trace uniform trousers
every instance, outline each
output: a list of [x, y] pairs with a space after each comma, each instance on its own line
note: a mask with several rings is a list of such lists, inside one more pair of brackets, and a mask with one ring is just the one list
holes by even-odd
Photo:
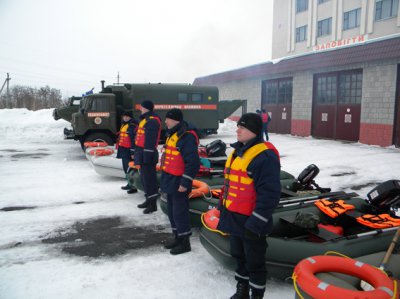
[[254, 240], [247, 238], [230, 235], [230, 241], [231, 255], [236, 259], [237, 263], [235, 274], [235, 279], [239, 282], [249, 283], [253, 293], [263, 294], [265, 290], [267, 272], [265, 262], [265, 256], [268, 245], [266, 240], [266, 236], [262, 236]]
[[188, 191], [184, 192], [180, 192], [176, 191], [175, 193], [167, 194], [168, 215], [173, 232], [179, 237], [183, 237], [191, 234], [190, 218], [189, 213], [189, 206]]

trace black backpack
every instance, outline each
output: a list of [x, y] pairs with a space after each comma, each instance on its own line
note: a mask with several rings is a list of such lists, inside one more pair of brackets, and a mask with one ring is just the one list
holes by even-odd
[[218, 139], [219, 140], [214, 140], [214, 141], [205, 146], [206, 153], [208, 157], [217, 157], [226, 156], [226, 145], [223, 141]]

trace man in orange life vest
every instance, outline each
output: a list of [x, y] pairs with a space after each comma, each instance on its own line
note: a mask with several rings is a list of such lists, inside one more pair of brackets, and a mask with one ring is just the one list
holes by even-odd
[[[129, 162], [133, 160], [134, 154], [135, 143], [134, 143], [137, 127], [137, 121], [133, 117], [132, 111], [125, 111], [122, 115], [122, 122], [120, 130], [118, 133], [117, 148], [117, 158], [122, 160], [122, 164], [124, 172], [127, 173], [129, 166]], [[126, 190], [128, 194], [136, 193], [137, 189], [133, 187], [130, 187], [128, 183], [126, 186], [121, 187], [121, 189]]]
[[267, 270], [265, 264], [265, 256], [267, 245], [266, 237], [272, 230], [272, 214], [279, 202], [281, 190], [280, 179], [280, 168], [279, 153], [271, 143], [263, 141], [263, 130], [261, 117], [255, 113], [247, 113], [240, 118], [237, 124], [237, 142], [231, 145], [235, 149], [228, 158], [224, 169], [225, 177], [224, 190], [219, 208], [221, 213], [218, 229], [230, 234], [230, 246], [231, 254], [237, 261], [235, 276], [237, 283], [236, 293], [230, 299], [248, 299], [251, 288], [251, 298], [263, 298], [266, 284]]
[[161, 129], [161, 121], [158, 115], [153, 112], [154, 106], [153, 102], [149, 100], [145, 100], [141, 104], [140, 108], [141, 114], [135, 140], [135, 150], [134, 161], [135, 165], [139, 167], [140, 176], [146, 199], [143, 203], [139, 204], [138, 207], [144, 209], [143, 213], [148, 214], [157, 211], [157, 199], [159, 195], [156, 173], [156, 165], [158, 161], [158, 152], [157, 148], [159, 141]]
[[174, 235], [172, 239], [167, 241], [164, 246], [166, 249], [170, 249], [170, 253], [174, 255], [189, 252], [191, 249], [189, 238], [191, 234], [191, 229], [189, 215], [189, 200], [188, 196], [192, 188], [192, 182], [200, 167], [200, 161], [198, 151], [198, 137], [195, 132], [193, 127], [183, 120], [183, 115], [181, 110], [177, 109], [172, 109], [167, 112], [165, 121], [167, 128], [167, 138], [161, 163], [162, 172], [160, 185], [161, 191], [167, 193], [168, 215], [172, 230]]

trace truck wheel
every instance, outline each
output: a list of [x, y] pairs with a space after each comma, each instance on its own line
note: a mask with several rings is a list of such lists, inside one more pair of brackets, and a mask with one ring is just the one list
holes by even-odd
[[85, 150], [84, 147], [84, 142], [105, 142], [109, 145], [113, 145], [114, 143], [114, 141], [110, 136], [105, 133], [94, 133], [87, 136], [86, 137], [81, 143], [82, 149]]

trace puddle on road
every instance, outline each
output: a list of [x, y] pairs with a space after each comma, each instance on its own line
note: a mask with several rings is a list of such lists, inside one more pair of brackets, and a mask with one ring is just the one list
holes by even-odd
[[11, 152], [9, 153], [18, 152], [24, 152], [19, 150], [13, 149], [3, 149], [1, 150], [0, 151], [1, 152]]
[[110, 218], [104, 218], [93, 220], [86, 222], [76, 222], [73, 226], [62, 231], [57, 231], [57, 235], [48, 238], [42, 239], [42, 242], [50, 244], [62, 243], [62, 251], [74, 255], [91, 257], [112, 256], [120, 255], [125, 253], [129, 250], [147, 248], [152, 246], [161, 245], [165, 239], [169, 238], [171, 234], [165, 232], [167, 227], [157, 226], [146, 227], [132, 226], [122, 226], [120, 217], [114, 217]]
[[353, 171], [349, 171], [347, 172], [343, 172], [332, 174], [331, 175], [331, 176], [336, 177], [346, 176], [350, 175], [354, 175], [357, 173]]
[[357, 191], [367, 187], [371, 187], [371, 189], [375, 187], [382, 182], [374, 181], [370, 181], [372, 182], [368, 182], [364, 184], [356, 185], [352, 185], [347, 188], [351, 188], [349, 189], [353, 190]]
[[2, 211], [8, 212], [11, 211], [16, 211], [28, 209], [34, 209], [37, 207], [33, 206], [11, 206], [9, 207], [5, 207], [0, 209]]
[[17, 154], [11, 155], [11, 158], [17, 159], [22, 158], [28, 158], [39, 159], [46, 156], [47, 156], [51, 155], [47, 153], [20, 153], [22, 154]]

